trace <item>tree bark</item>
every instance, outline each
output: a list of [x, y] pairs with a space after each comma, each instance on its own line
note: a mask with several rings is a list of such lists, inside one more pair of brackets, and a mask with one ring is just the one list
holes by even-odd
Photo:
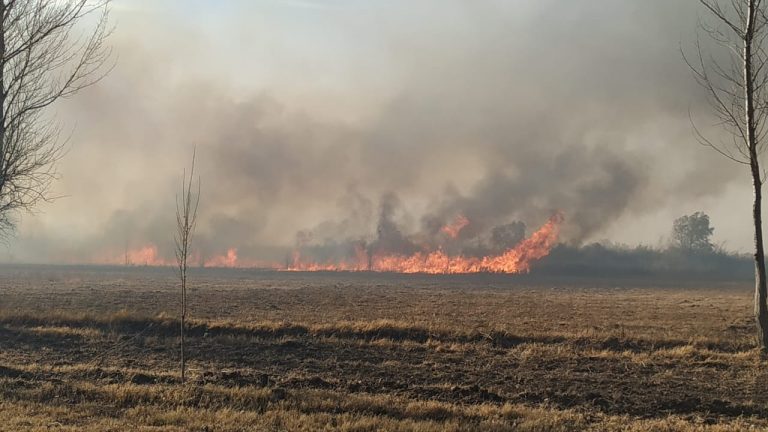
[[758, 336], [758, 342], [763, 352], [768, 352], [768, 286], [766, 282], [766, 273], [762, 226], [762, 181], [760, 169], [757, 135], [757, 122], [755, 110], [755, 80], [753, 68], [753, 44], [755, 31], [756, 5], [756, 0], [748, 0], [746, 27], [743, 35], [744, 43], [744, 80], [746, 127], [750, 169], [752, 177], [754, 194], [753, 211], [755, 254], [755, 314]]
[[182, 310], [180, 322], [180, 353], [181, 383], [183, 384], [185, 381], [185, 327], [186, 305], [186, 301], [185, 284], [186, 283], [182, 282], [182, 297], [181, 301], [182, 305]]
[[761, 212], [761, 183], [759, 171], [756, 176], [753, 170], [754, 201], [753, 206], [753, 215], [755, 230], [755, 315], [758, 333], [758, 342], [761, 348], [764, 352], [768, 351], [768, 287], [766, 283], [766, 272], [762, 231]]
[[[6, 54], [6, 41], [5, 36], [6, 30], [5, 26], [6, 8], [5, 0], [0, 0], [0, 159], [1, 157], [0, 164], [5, 164], [4, 163], [5, 147], [5, 135], [6, 129], [5, 112], [6, 90], [4, 70]], [[0, 176], [0, 190], [5, 186], [5, 178]], [[5, 171], [0, 169], [0, 173]]]

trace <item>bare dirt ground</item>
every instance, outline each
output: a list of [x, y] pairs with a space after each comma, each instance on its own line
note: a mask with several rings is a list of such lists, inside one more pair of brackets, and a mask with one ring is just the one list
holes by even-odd
[[0, 430], [437, 430], [739, 430], [768, 428], [768, 364], [755, 348], [751, 310], [751, 287], [749, 282], [661, 280], [598, 280], [497, 276], [413, 276], [374, 274], [290, 273], [229, 270], [198, 270], [191, 275], [190, 310], [194, 319], [189, 328], [190, 383], [178, 383], [178, 293], [172, 269], [0, 266]]

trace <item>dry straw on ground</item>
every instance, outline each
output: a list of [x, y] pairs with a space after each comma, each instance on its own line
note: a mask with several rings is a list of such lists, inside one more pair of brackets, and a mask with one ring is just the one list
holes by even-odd
[[196, 274], [189, 299], [196, 318], [189, 324], [190, 382], [182, 386], [178, 381], [178, 323], [173, 313], [177, 298], [172, 272], [151, 269], [107, 270], [52, 268], [31, 270], [19, 268], [0, 277], [0, 430], [295, 430], [404, 431], [733, 430], [768, 427], [768, 402], [765, 389], [768, 366], [756, 350], [750, 312], [750, 285], [714, 283], [671, 288], [655, 280], [601, 286], [601, 281], [539, 281], [528, 278], [445, 278], [345, 275], [314, 275], [207, 271]]

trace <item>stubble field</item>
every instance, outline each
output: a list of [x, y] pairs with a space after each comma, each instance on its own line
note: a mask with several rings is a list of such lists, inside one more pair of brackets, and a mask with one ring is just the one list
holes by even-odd
[[291, 273], [232, 270], [194, 270], [189, 297], [192, 320], [188, 329], [189, 382], [182, 385], [178, 379], [178, 290], [172, 269], [6, 266], [0, 268], [0, 430], [139, 430], [184, 431], [295, 430], [402, 431], [738, 430], [768, 428], [768, 363], [754, 347], [750, 282], [662, 280], [623, 280], [496, 276], [414, 276], [375, 274]]

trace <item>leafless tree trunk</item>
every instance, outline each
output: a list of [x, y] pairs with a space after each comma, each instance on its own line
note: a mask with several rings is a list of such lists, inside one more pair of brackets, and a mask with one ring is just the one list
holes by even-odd
[[768, 55], [764, 49], [768, 34], [768, 19], [766, 15], [766, 0], [729, 0], [724, 7], [716, 0], [699, 0], [714, 18], [715, 25], [700, 24], [700, 28], [714, 43], [727, 51], [728, 61], [718, 60], [713, 54], [705, 55], [697, 38], [695, 57], [684, 57], [699, 84], [707, 91], [710, 103], [721, 125], [730, 133], [731, 141], [717, 141], [705, 137], [694, 123], [694, 130], [699, 141], [731, 160], [749, 167], [754, 191], [753, 211], [755, 255], [755, 315], [758, 333], [758, 341], [763, 351], [768, 351], [768, 295], [762, 227], [762, 186], [765, 180], [765, 172], [760, 165], [760, 157], [765, 148], [766, 134], [766, 117], [768, 113]]
[[[0, 236], [14, 228], [14, 216], [21, 210], [32, 210], [37, 203], [51, 199], [49, 188], [56, 176], [55, 163], [62, 157], [64, 144], [60, 138], [60, 127], [45, 114], [46, 108], [59, 100], [70, 96], [100, 80], [104, 75], [104, 65], [110, 56], [110, 50], [103, 45], [110, 32], [107, 22], [109, 0], [0, 0]], [[92, 20], [94, 25], [89, 32], [83, 33], [82, 22]]]
[[195, 164], [195, 152], [193, 152], [191, 169], [188, 177], [184, 171], [182, 183], [182, 194], [176, 198], [176, 210], [177, 232], [175, 237], [176, 253], [178, 275], [180, 279], [181, 309], [180, 314], [180, 370], [181, 382], [185, 383], [185, 326], [187, 314], [187, 278], [188, 262], [191, 238], [195, 228], [200, 194], [200, 183], [198, 179], [196, 192], [193, 192], [193, 184]]

